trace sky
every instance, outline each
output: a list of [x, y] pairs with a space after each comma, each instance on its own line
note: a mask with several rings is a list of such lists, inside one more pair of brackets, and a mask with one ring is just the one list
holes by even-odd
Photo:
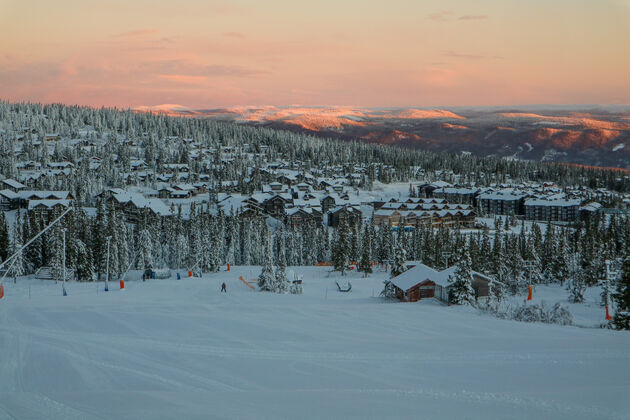
[[143, 105], [180, 104], [194, 108], [242, 105], [347, 105], [371, 107], [414, 107], [523, 105], [530, 104], [630, 104], [630, 0], [443, 0], [439, 2], [419, 0], [233, 0], [229, 1], [187, 0], [165, 2], [150, 0], [0, 0], [0, 99], [15, 101], [57, 102], [96, 106], [134, 107]]

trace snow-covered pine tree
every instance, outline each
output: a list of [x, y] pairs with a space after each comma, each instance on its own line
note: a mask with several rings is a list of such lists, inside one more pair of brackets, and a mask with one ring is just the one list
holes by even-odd
[[286, 274], [286, 258], [284, 246], [281, 246], [278, 252], [277, 265], [275, 274], [276, 280], [277, 293], [285, 293], [289, 290], [290, 282]]
[[568, 257], [567, 278], [568, 276], [567, 287], [569, 294], [569, 302], [574, 303], [583, 303], [585, 299], [584, 295], [586, 288], [584, 276], [584, 272], [580, 264], [579, 255], [573, 254]]
[[508, 277], [505, 279], [510, 293], [514, 295], [518, 294], [522, 294], [526, 292], [529, 284], [528, 275], [524, 262], [519, 253], [517, 248], [516, 248], [514, 243], [505, 251], [509, 253], [507, 259]]
[[64, 250], [63, 245], [63, 233], [60, 224], [55, 224], [47, 233], [47, 247], [50, 252], [50, 258], [51, 272], [55, 281], [63, 281], [63, 254]]
[[[43, 265], [44, 261], [42, 253], [43, 245], [43, 239], [41, 236], [37, 239], [32, 244], [24, 250], [25, 264], [27, 273], [31, 273]], [[35, 212], [29, 212], [24, 215], [23, 243], [27, 242], [40, 232], [38, 220]]]
[[338, 227], [335, 233], [336, 238], [333, 247], [333, 266], [336, 271], [340, 271], [343, 276], [345, 272], [349, 264], [350, 242], [350, 230], [347, 222], [345, 218], [342, 218]]
[[119, 260], [120, 234], [119, 230], [117, 228], [117, 218], [115, 209], [112, 205], [108, 206], [107, 229], [107, 236], [111, 236], [109, 247], [109, 258], [106, 257], [106, 264], [109, 259], [109, 266], [105, 268], [108, 269], [110, 278], [107, 280], [118, 279], [120, 267]]
[[264, 260], [262, 270], [258, 278], [258, 286], [261, 291], [276, 291], [277, 287], [273, 264], [272, 259], [272, 252], [270, 243], [270, 239], [265, 237], [263, 244], [264, 250]]
[[129, 254], [129, 235], [127, 227], [124, 222], [122, 217], [117, 217], [116, 226], [116, 234], [118, 239], [117, 244], [118, 266], [117, 272], [119, 277], [123, 275], [128, 268], [130, 263]]
[[220, 245], [217, 238], [212, 244], [210, 253], [209, 270], [212, 272], [218, 272], [221, 266], [220, 253]]
[[371, 259], [371, 251], [372, 247], [370, 230], [368, 225], [366, 223], [362, 240], [362, 247], [361, 258], [359, 263], [359, 267], [365, 278], [372, 272]]
[[183, 234], [179, 234], [175, 239], [174, 243], [175, 245], [172, 253], [173, 259], [173, 268], [178, 269], [184, 268], [186, 265], [186, 257], [188, 254], [188, 242]]
[[4, 211], [0, 211], [0, 261], [6, 260], [9, 255], [10, 248], [9, 229], [6, 220]]
[[616, 289], [613, 298], [616, 304], [616, 310], [613, 321], [613, 325], [618, 329], [630, 330], [630, 258], [626, 257], [621, 268], [621, 273], [617, 281]]
[[94, 266], [97, 276], [97, 280], [101, 279], [106, 270], [107, 248], [106, 242], [107, 230], [107, 219], [105, 209], [105, 204], [103, 200], [99, 200], [97, 204], [97, 211], [93, 226], [93, 232], [91, 236], [91, 246]]
[[390, 279], [391, 278], [395, 277], [401, 274], [407, 270], [406, 263], [407, 263], [406, 256], [406, 252], [404, 248], [402, 243], [398, 243], [396, 247], [394, 254], [394, 259], [390, 275]]
[[22, 241], [21, 222], [18, 217], [15, 223], [13, 230], [13, 241], [11, 245], [11, 254], [17, 253], [12, 262], [11, 272], [9, 274], [14, 277], [22, 276], [25, 272], [23, 251], [21, 249], [23, 245]]
[[472, 286], [472, 275], [471, 260], [468, 251], [466, 251], [457, 266], [455, 273], [449, 278], [450, 288], [450, 294], [449, 298], [451, 303], [463, 305], [461, 304], [475, 305], [475, 292]]
[[394, 255], [394, 260], [390, 274], [390, 278], [384, 281], [384, 287], [380, 294], [382, 296], [389, 298], [396, 298], [396, 288], [392, 282], [390, 279], [393, 278], [397, 276], [406, 271], [406, 252], [402, 244], [398, 244], [395, 250]]
[[70, 251], [72, 255], [72, 259], [74, 262], [74, 268], [78, 281], [93, 281], [94, 272], [92, 262], [86, 245], [80, 239], [76, 238], [71, 240], [70, 245]]
[[142, 265], [142, 270], [152, 269], [154, 262], [152, 253], [153, 251], [153, 242], [151, 237], [151, 233], [147, 229], [143, 229], [140, 233], [138, 242], [139, 250], [139, 260]]
[[350, 227], [350, 251], [349, 258], [351, 262], [357, 262], [360, 258], [361, 254], [360, 232], [360, 223], [353, 223]]
[[500, 303], [502, 299], [502, 293], [499, 285], [491, 281], [488, 285], [489, 289], [488, 292], [488, 296], [485, 303], [485, 309], [489, 311], [497, 311]]
[[301, 236], [304, 242], [303, 248], [302, 261], [303, 265], [314, 265], [317, 261], [317, 227], [314, 222], [310, 222], [303, 225], [302, 228]]

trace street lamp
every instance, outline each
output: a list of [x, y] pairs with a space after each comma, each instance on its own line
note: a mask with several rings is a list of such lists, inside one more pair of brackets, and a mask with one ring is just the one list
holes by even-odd
[[523, 263], [523, 267], [527, 270], [528, 276], [528, 296], [527, 300], [532, 300], [532, 291], [533, 287], [531, 279], [531, 273], [533, 269], [536, 265], [536, 262], [533, 260], [525, 260]]
[[617, 273], [611, 269], [612, 261], [610, 260], [605, 260], [606, 269], [605, 288], [605, 302], [606, 316], [606, 320], [611, 320], [612, 318], [609, 311], [610, 301], [610, 279], [616, 279]]
[[448, 261], [452, 254], [451, 252], [442, 252], [442, 258], [444, 259], [445, 263], [445, 269], [448, 268]]
[[106, 271], [105, 288], [106, 293], [108, 290], [109, 267], [110, 247], [110, 241], [112, 237], [113, 236], [108, 236], [106, 237], [107, 243], [107, 264]]

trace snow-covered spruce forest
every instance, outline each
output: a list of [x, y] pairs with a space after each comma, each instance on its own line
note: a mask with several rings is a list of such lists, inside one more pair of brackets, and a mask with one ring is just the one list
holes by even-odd
[[[613, 171], [571, 166], [443, 154], [355, 142], [324, 140], [294, 133], [200, 119], [177, 118], [122, 110], [1, 102], [0, 107], [0, 173], [6, 178], [18, 178], [17, 164], [28, 160], [45, 166], [50, 162], [71, 162], [75, 169], [66, 177], [40, 176], [34, 189], [71, 191], [75, 210], [23, 252], [13, 265], [11, 275], [29, 274], [44, 266], [50, 266], [55, 276], [60, 276], [63, 259], [63, 233], [66, 229], [66, 267], [75, 271], [78, 281], [102, 280], [107, 271], [114, 280], [128, 269], [167, 268], [213, 272], [227, 263], [234, 265], [310, 265], [328, 261], [341, 270], [351, 262], [385, 262], [395, 260], [395, 249], [404, 249], [407, 260], [416, 260], [438, 269], [455, 263], [469, 253], [472, 269], [493, 276], [507, 286], [508, 293], [524, 293], [529, 282], [569, 284], [571, 298], [579, 302], [587, 285], [593, 285], [606, 274], [605, 260], [622, 260], [630, 251], [630, 223], [626, 217], [597, 215], [572, 225], [562, 226], [532, 224], [519, 230], [513, 228], [522, 224], [511, 217], [496, 220], [495, 229], [468, 230], [422, 227], [410, 232], [372, 225], [369, 219], [331, 229], [324, 224], [306, 223], [298, 226], [264, 217], [242, 217], [224, 212], [216, 206], [217, 194], [230, 190], [248, 195], [274, 180], [262, 168], [283, 167], [321, 176], [331, 176], [363, 170], [353, 187], [369, 190], [374, 183], [406, 182], [412, 185], [439, 179], [463, 184], [488, 185], [493, 183], [552, 182], [561, 187], [581, 185], [613, 192], [608, 198], [615, 205], [615, 192], [630, 191], [630, 180]], [[171, 163], [184, 163], [190, 168], [189, 183], [205, 177], [210, 185], [206, 203], [192, 204], [186, 214], [175, 206], [172, 217], [160, 217], [146, 211], [136, 223], [127, 223], [102, 197], [105, 189], [135, 186], [156, 187], [156, 175]], [[17, 217], [0, 219], [0, 257], [4, 260], [40, 231], [47, 224], [41, 214], [19, 210]], [[133, 160], [142, 160], [148, 164], [143, 179], [130, 171]], [[62, 138], [50, 146], [41, 140], [50, 132]], [[108, 270], [106, 237], [111, 237]], [[208, 151], [204, 157], [197, 154], [194, 145]], [[240, 152], [222, 155], [225, 146]]]

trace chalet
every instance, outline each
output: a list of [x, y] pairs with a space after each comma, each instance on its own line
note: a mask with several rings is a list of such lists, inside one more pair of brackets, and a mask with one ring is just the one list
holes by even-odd
[[41, 169], [41, 163], [35, 161], [29, 160], [28, 161], [20, 162], [16, 164], [16, 168], [19, 170], [24, 170], [28, 171], [37, 170]]
[[143, 160], [131, 160], [130, 165], [131, 171], [136, 172], [143, 171], [147, 169], [147, 163]]
[[47, 165], [48, 168], [53, 169], [60, 169], [60, 170], [73, 168], [74, 166], [75, 165], [70, 162], [65, 161], [61, 162], [49, 162]]
[[321, 223], [322, 216], [320, 212], [313, 208], [300, 208], [294, 207], [286, 211], [286, 219], [290, 224], [295, 226], [299, 226], [306, 223], [311, 222]]
[[17, 192], [7, 189], [0, 191], [0, 207], [5, 210], [8, 210], [20, 208], [29, 208], [29, 202], [36, 200], [72, 200], [73, 198], [72, 194], [68, 191], [50, 191], [28, 190], [21, 190]]
[[208, 184], [203, 182], [193, 183], [193, 191], [192, 189], [193, 195], [203, 194], [208, 192]]
[[323, 213], [328, 213], [328, 211], [336, 206], [336, 204], [337, 198], [333, 195], [325, 195], [320, 201]]
[[0, 190], [0, 209], [6, 211], [11, 210], [17, 208], [18, 203], [17, 198], [18, 197], [17, 193], [12, 190], [8, 189], [3, 189], [5, 190]]
[[162, 199], [177, 199], [190, 198], [192, 195], [191, 191], [187, 190], [182, 190], [171, 187], [163, 187], [158, 190], [158, 197]]
[[14, 192], [17, 192], [25, 189], [27, 187], [26, 186], [19, 182], [13, 179], [6, 179], [2, 181], [3, 186], [8, 189]]
[[164, 164], [163, 166], [164, 170], [168, 173], [181, 172], [188, 173], [189, 171], [189, 167], [187, 164], [177, 163], [172, 163], [170, 164]]
[[116, 210], [124, 215], [126, 221], [135, 224], [139, 222], [141, 217], [144, 212], [161, 217], [172, 216], [173, 212], [167, 206], [164, 202], [156, 198], [147, 198], [138, 193], [131, 193], [127, 191], [119, 189], [110, 189], [105, 197], [107, 203], [113, 205]]
[[53, 199], [45, 199], [43, 200], [30, 200], [28, 204], [28, 211], [33, 212], [43, 217], [43, 219], [46, 223], [50, 222], [53, 213], [56, 209], [59, 213], [65, 210], [69, 207], [72, 200], [67, 199], [63, 200]]
[[358, 223], [362, 220], [362, 213], [360, 209], [356, 206], [348, 205], [343, 205], [333, 209], [328, 212], [328, 226], [337, 228], [342, 221], [345, 220], [347, 224], [352, 225]]
[[295, 187], [298, 191], [303, 192], [307, 192], [311, 190], [311, 186], [307, 183], [301, 182], [302, 183], [298, 183]]
[[285, 185], [279, 182], [273, 182], [268, 185], [268, 189], [265, 189], [264, 187], [263, 191], [268, 191], [276, 193], [280, 192], [284, 192], [286, 190]]
[[[424, 298], [435, 298], [445, 303], [450, 303], [449, 295], [451, 284], [449, 280], [455, 273], [457, 266], [452, 266], [442, 271], [438, 271], [423, 264], [419, 263], [391, 280], [392, 284], [395, 286], [397, 299], [406, 302], [415, 302]], [[502, 287], [503, 285], [490, 277], [478, 272], [472, 271], [472, 286], [475, 292], [476, 301], [481, 302], [487, 300], [490, 292], [490, 284], [496, 287]]]
[[159, 182], [168, 182], [173, 178], [173, 174], [168, 174], [164, 173], [156, 176], [156, 180]]
[[294, 185], [298, 182], [296, 177], [291, 175], [284, 174], [280, 175], [276, 178], [277, 183], [285, 184], [286, 185], [290, 186]]
[[287, 204], [292, 202], [292, 197], [288, 197], [284, 194], [275, 194], [263, 202], [262, 205], [264, 212], [276, 218], [282, 218], [285, 213], [285, 208]]

